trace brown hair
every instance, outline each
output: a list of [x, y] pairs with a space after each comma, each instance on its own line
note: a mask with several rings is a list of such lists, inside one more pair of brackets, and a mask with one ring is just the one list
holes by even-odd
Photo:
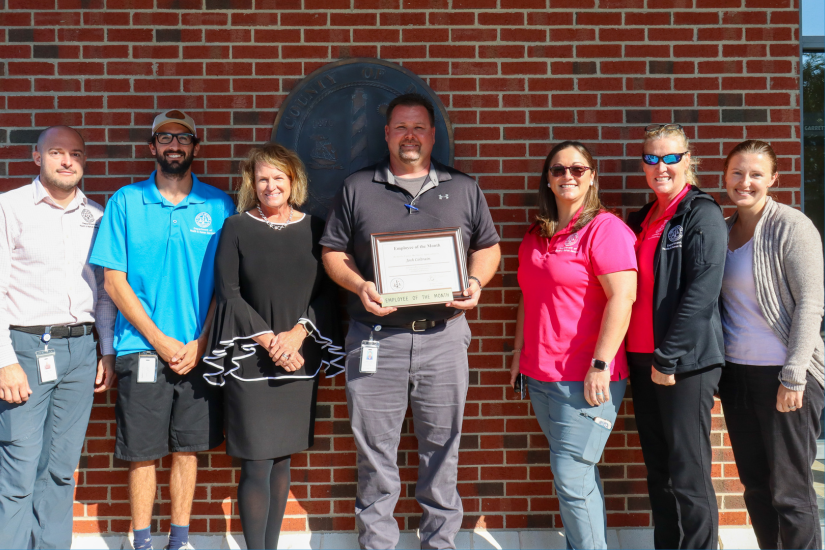
[[688, 184], [698, 187], [698, 179], [696, 175], [696, 171], [701, 161], [693, 155], [692, 147], [686, 134], [680, 125], [676, 124], [668, 124], [666, 125], [660, 125], [651, 129], [646, 129], [644, 143], [660, 139], [669, 138], [679, 138], [683, 143], [684, 152], [688, 152], [691, 154], [689, 163], [685, 173]]
[[589, 187], [584, 202], [582, 210], [573, 228], [574, 231], [579, 231], [597, 215], [605, 210], [599, 198], [598, 173], [592, 154], [582, 143], [575, 141], [565, 141], [558, 144], [551, 150], [546, 158], [542, 169], [539, 187], [539, 196], [538, 200], [539, 212], [536, 217], [535, 225], [540, 229], [541, 236], [551, 238], [559, 229], [558, 211], [555, 196], [548, 186], [549, 178], [549, 170], [553, 158], [561, 151], [568, 148], [574, 148], [583, 156], [594, 174], [593, 185]]
[[424, 107], [427, 111], [431, 126], [435, 126], [435, 115], [434, 108], [431, 101], [430, 101], [422, 95], [417, 93], [407, 93], [395, 97], [389, 104], [386, 110], [386, 122], [388, 126], [390, 124], [392, 113], [397, 106], [414, 107], [419, 106]]
[[732, 158], [738, 154], [762, 154], [767, 155], [771, 163], [771, 178], [777, 173], [777, 158], [775, 153], [770, 144], [766, 142], [758, 140], [747, 140], [740, 143], [733, 148], [727, 156], [724, 162], [723, 175], [723, 180], [726, 175], [729, 164]]
[[241, 181], [238, 191], [238, 202], [237, 211], [241, 213], [257, 206], [259, 202], [255, 187], [255, 169], [258, 164], [269, 164], [284, 172], [290, 179], [290, 194], [287, 202], [292, 206], [300, 206], [306, 201], [308, 193], [308, 185], [305, 167], [295, 152], [279, 144], [272, 142], [268, 142], [261, 146], [252, 148], [240, 165]]

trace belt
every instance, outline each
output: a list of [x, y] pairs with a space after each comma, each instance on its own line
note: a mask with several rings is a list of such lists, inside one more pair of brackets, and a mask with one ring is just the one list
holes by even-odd
[[11, 325], [9, 328], [20, 332], [39, 335], [49, 333], [52, 338], [67, 338], [78, 337], [91, 334], [94, 327], [94, 323], [82, 323], [84, 324], [70, 325], [42, 326], [17, 326]]
[[408, 323], [400, 325], [380, 325], [384, 328], [412, 330], [414, 332], [423, 332], [429, 329], [439, 326], [444, 325], [450, 321], [464, 315], [464, 311], [459, 313], [449, 318], [440, 320], [418, 320]]

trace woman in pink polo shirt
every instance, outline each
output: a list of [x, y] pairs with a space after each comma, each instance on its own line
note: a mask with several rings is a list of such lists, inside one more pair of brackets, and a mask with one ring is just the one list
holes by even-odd
[[711, 477], [711, 414], [724, 360], [722, 327], [719, 310], [719, 300], [727, 246], [726, 226], [719, 206], [710, 195], [696, 188], [695, 158], [691, 156], [688, 137], [678, 123], [646, 127], [642, 159], [646, 180], [656, 199], [628, 217], [628, 224], [638, 236], [636, 245], [639, 273], [639, 286], [626, 343], [636, 423], [647, 472], [648, 489], [654, 525], [654, 544], [656, 548], [716, 548], [718, 534], [718, 516], [716, 499]]
[[518, 280], [523, 294], [519, 306], [510, 382], [512, 386], [521, 372], [529, 388], [531, 402], [550, 445], [550, 458], [567, 542], [570, 548], [606, 548], [606, 514], [602, 489], [596, 464], [600, 459], [624, 395], [628, 374], [623, 342], [636, 292], [636, 262], [633, 233], [618, 217], [605, 211], [598, 197], [598, 172], [592, 155], [580, 142], [566, 141], [554, 147], [545, 160], [539, 190], [539, 215], [524, 237], [519, 250]]

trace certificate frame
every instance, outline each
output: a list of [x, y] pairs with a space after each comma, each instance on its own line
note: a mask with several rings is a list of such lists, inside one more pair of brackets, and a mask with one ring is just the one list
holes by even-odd
[[[456, 227], [425, 230], [414, 230], [371, 234], [371, 242], [376, 290], [382, 297], [385, 306], [401, 307], [436, 304], [441, 304], [456, 300], [469, 299], [462, 293], [469, 287], [466, 266], [466, 257], [460, 228]], [[452, 286], [448, 289], [442, 284], [432, 288], [409, 291], [396, 291], [385, 284], [388, 271], [387, 260], [382, 254], [383, 245], [390, 243], [400, 243], [414, 245], [429, 239], [449, 238], [450, 244], [450, 273], [457, 278], [459, 288]]]

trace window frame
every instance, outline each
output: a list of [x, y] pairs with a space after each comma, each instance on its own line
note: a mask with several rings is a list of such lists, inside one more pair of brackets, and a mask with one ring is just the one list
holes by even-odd
[[[805, 139], [804, 130], [804, 86], [802, 74], [804, 58], [804, 53], [817, 53], [825, 52], [825, 36], [802, 36], [802, 24], [799, 29], [800, 34], [799, 57], [799, 97], [800, 119], [799, 133], [800, 147], [800, 206], [804, 214], [805, 210], [805, 162], [804, 143]], [[800, 14], [800, 23], [802, 20], [802, 3], [800, 2], [799, 12]], [[825, 203], [823, 207], [825, 210]]]

